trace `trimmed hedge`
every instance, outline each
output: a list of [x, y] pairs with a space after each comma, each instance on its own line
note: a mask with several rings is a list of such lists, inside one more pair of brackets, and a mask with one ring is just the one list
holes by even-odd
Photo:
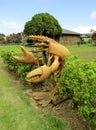
[[88, 62], [83, 61], [75, 56], [71, 56], [67, 58], [66, 57], [66, 62], [63, 68], [61, 73], [61, 77], [58, 84], [58, 88], [60, 93], [61, 94], [66, 98], [69, 94], [72, 95], [71, 99], [71, 103], [73, 107], [78, 109], [80, 114], [84, 120], [89, 122], [95, 125], [96, 125], [96, 61]]
[[14, 58], [13, 57], [14, 55], [18, 56], [20, 54], [18, 52], [12, 51], [5, 51], [7, 52], [3, 51], [1, 56], [4, 62], [7, 66], [8, 69], [16, 74], [21, 78], [24, 80], [25, 80], [26, 74], [35, 68], [34, 64], [28, 64], [20, 63], [16, 62]]
[[[89, 122], [93, 125], [95, 126], [96, 124], [96, 61], [86, 62], [82, 60], [75, 56], [70, 56], [65, 59], [65, 64], [62, 69], [61, 74], [61, 79], [60, 77], [58, 84], [57, 82], [58, 88], [58, 90], [60, 94], [64, 96], [64, 98], [68, 97], [68, 95], [72, 95], [71, 98], [71, 103], [74, 108], [77, 108], [80, 114], [85, 121]], [[2, 54], [2, 58], [5, 63], [10, 71], [12, 71], [16, 73], [22, 78], [25, 80], [26, 74], [30, 71], [34, 69], [35, 69], [35, 65], [28, 64], [24, 64], [18, 63], [13, 59], [13, 55], [19, 55], [18, 52], [13, 51], [11, 52], [3, 52]]]

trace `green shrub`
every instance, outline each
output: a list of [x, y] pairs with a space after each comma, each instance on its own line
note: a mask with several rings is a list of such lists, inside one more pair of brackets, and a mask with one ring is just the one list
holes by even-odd
[[[59, 79], [58, 86], [59, 93], [63, 95], [65, 98], [69, 95], [73, 95], [71, 97], [71, 102], [73, 107], [78, 109], [80, 114], [83, 118], [85, 120], [93, 124], [94, 125], [96, 125], [96, 59], [95, 61], [87, 62], [81, 60], [75, 56], [68, 56], [70, 57], [66, 58], [66, 61], [61, 73], [61, 78]], [[2, 55], [3, 60], [6, 64], [9, 69], [10, 70], [16, 73], [22, 78], [25, 80], [26, 75], [27, 73], [35, 68], [34, 63], [33, 65], [29, 64], [24, 64], [18, 63], [13, 59], [13, 55], [19, 55], [19, 53], [18, 52], [10, 51], [5, 51], [4, 53], [3, 51], [1, 57]]]
[[61, 77], [58, 84], [58, 88], [60, 93], [65, 97], [69, 95], [70, 94], [72, 95], [72, 99], [71, 99], [73, 107], [78, 109], [80, 113], [80, 114], [83, 118], [85, 120], [92, 123], [92, 124], [96, 124], [96, 61], [89, 62], [85, 62], [74, 56], [71, 56], [66, 59], [66, 62], [61, 73]]
[[4, 62], [7, 66], [10, 71], [14, 72], [20, 77], [25, 80], [26, 74], [30, 71], [34, 69], [32, 68], [36, 67], [32, 64], [25, 64], [16, 62], [13, 57], [14, 55], [18, 55], [16, 56], [21, 55], [17, 52], [13, 51], [3, 51], [1, 56]]
[[4, 62], [7, 66], [10, 71], [12, 71], [16, 72], [16, 71], [18, 67], [18, 63], [14, 60], [13, 55], [19, 55], [14, 51], [2, 51], [1, 56]]

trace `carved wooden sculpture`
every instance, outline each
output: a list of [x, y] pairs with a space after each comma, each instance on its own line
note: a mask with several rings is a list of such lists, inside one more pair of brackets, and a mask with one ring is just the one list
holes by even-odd
[[[22, 50], [24, 56], [22, 57], [20, 57], [14, 56], [14, 59], [18, 62], [20, 62], [28, 64], [36, 64], [38, 65], [37, 69], [34, 70], [28, 73], [26, 77], [28, 82], [36, 83], [44, 81], [44, 80], [49, 77], [48, 76], [52, 74], [59, 69], [60, 69], [61, 63], [62, 65], [63, 60], [66, 56], [70, 55], [70, 53], [68, 49], [54, 40], [50, 38], [43, 36], [33, 35], [28, 36], [28, 39], [31, 40], [36, 41], [34, 45], [36, 47], [42, 47], [38, 50], [30, 52], [26, 51], [25, 47], [21, 46], [21, 50]], [[50, 92], [37, 92], [33, 93], [33, 97], [38, 100], [40, 100], [39, 103], [43, 106], [47, 106], [51, 100], [54, 95], [54, 94], [56, 90], [56, 85], [53, 90]], [[37, 53], [38, 52], [42, 52], [43, 54], [42, 58], [36, 57], [35, 57], [33, 53]]]

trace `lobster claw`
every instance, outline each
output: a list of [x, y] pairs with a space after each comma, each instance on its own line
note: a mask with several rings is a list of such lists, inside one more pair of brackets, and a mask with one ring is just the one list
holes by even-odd
[[32, 52], [28, 52], [23, 46], [20, 46], [21, 49], [23, 53], [23, 57], [13, 56], [13, 57], [17, 62], [26, 63], [35, 63], [36, 61], [36, 59]]
[[31, 82], [36, 83], [41, 82], [47, 78], [51, 73], [51, 71], [50, 67], [49, 67], [45, 65], [44, 65], [42, 66], [41, 66], [38, 68], [28, 73], [26, 77], [28, 82]]
[[51, 74], [58, 69], [59, 65], [59, 57], [58, 56], [54, 56], [54, 61], [51, 66], [44, 65], [39, 67], [39, 68], [36, 69], [28, 73], [26, 77], [27, 79], [27, 81], [35, 83], [42, 82], [44, 80]]

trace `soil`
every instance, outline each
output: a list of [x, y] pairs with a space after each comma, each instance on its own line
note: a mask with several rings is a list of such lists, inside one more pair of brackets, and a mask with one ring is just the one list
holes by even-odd
[[[73, 110], [71, 107], [70, 103], [70, 99], [68, 100], [66, 100], [60, 103], [61, 104], [54, 105], [54, 104], [52, 101], [47, 107], [43, 107], [40, 105], [38, 105], [38, 101], [34, 100], [32, 96], [31, 95], [32, 92], [44, 90], [45, 91], [47, 91], [51, 85], [51, 84], [47, 82], [42, 82], [44, 83], [34, 85], [31, 87], [27, 86], [26, 83], [21, 80], [18, 80], [18, 77], [14, 76], [14, 74], [9, 72], [7, 69], [4, 69], [5, 72], [6, 70], [6, 75], [7, 75], [11, 78], [13, 83], [18, 87], [22, 86], [22, 84], [26, 86], [26, 88], [27, 89], [23, 90], [24, 94], [28, 95], [29, 98], [32, 104], [33, 105], [37, 108], [40, 114], [45, 115], [50, 112], [54, 114], [54, 116], [55, 116], [61, 120], [61, 121], [65, 123], [65, 122], [68, 123], [71, 128], [71, 130], [96, 130], [94, 129], [93, 129], [90, 127], [89, 126], [87, 123], [83, 122], [81, 118], [78, 116], [78, 112], [77, 110]], [[0, 60], [0, 65], [4, 64], [3, 63], [1, 57]], [[43, 89], [47, 88], [46, 89], [46, 90]], [[57, 99], [58, 101], [58, 98]]]

